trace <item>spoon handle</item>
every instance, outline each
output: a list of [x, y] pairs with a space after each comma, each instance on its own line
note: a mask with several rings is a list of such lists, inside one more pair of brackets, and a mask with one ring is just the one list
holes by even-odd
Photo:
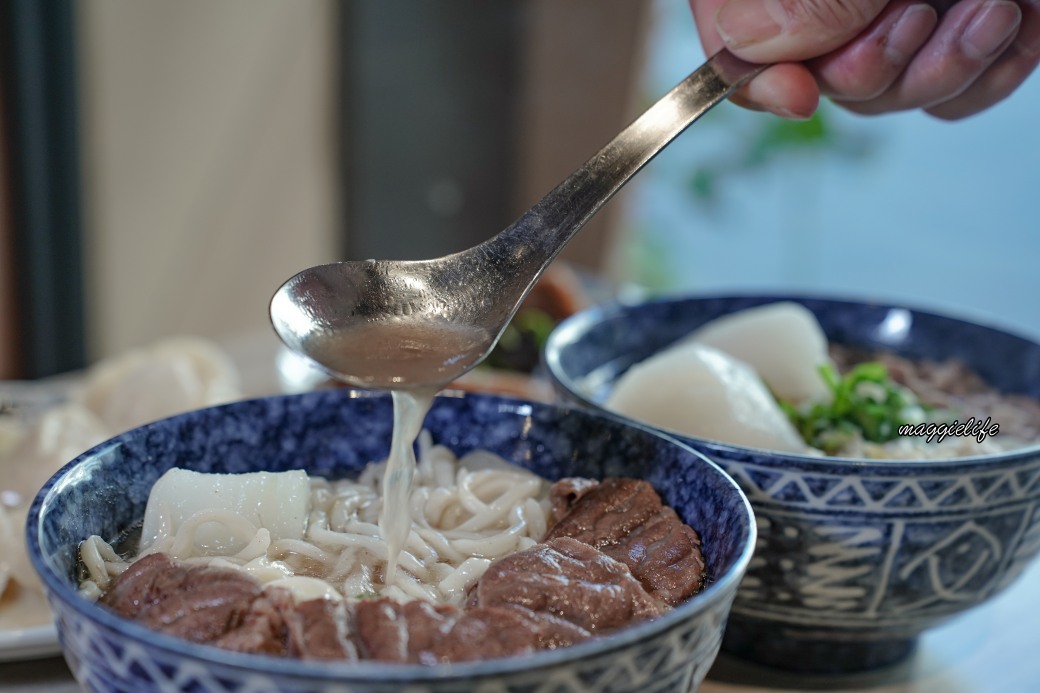
[[636, 173], [670, 142], [701, 116], [768, 66], [745, 62], [724, 49], [713, 56], [641, 115], [586, 163], [545, 196], [514, 223], [485, 244], [494, 255], [494, 249], [507, 252], [517, 276], [534, 277], [528, 289], [569, 241], [606, 202]]

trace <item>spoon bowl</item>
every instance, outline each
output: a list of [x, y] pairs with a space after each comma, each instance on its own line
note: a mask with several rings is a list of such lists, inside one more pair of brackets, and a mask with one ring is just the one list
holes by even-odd
[[491, 298], [496, 289], [493, 278], [477, 271], [477, 262], [460, 259], [472, 250], [436, 260], [343, 262], [317, 266], [297, 274], [281, 287], [271, 302], [271, 318], [276, 331], [290, 349], [305, 356], [342, 381], [367, 388], [404, 389], [444, 385], [482, 361], [495, 345], [501, 328]]
[[765, 68], [721, 51], [667, 93], [587, 162], [498, 235], [470, 249], [440, 258], [420, 261], [368, 260], [320, 265], [298, 273], [279, 288], [269, 305], [272, 325], [285, 344], [345, 383], [368, 388], [407, 389], [441, 387], [479, 364], [489, 354], [523, 300], [550, 263], [590, 218], [640, 169], [693, 122]]

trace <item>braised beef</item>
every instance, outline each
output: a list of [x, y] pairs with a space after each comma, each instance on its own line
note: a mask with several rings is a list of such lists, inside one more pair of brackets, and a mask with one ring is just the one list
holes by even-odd
[[592, 482], [592, 487], [585, 490], [570, 506], [570, 511], [557, 520], [546, 535], [545, 540], [563, 536], [575, 538], [597, 548], [619, 542], [634, 528], [640, 525], [657, 513], [661, 506], [660, 498], [649, 484], [641, 480], [621, 478], [607, 478], [600, 483]]
[[449, 606], [435, 606], [424, 602], [414, 601], [401, 604], [388, 599], [365, 599], [354, 606], [355, 625], [360, 651], [363, 658], [385, 661], [417, 663], [424, 649], [424, 645], [443, 637], [450, 626], [448, 619], [456, 610]]
[[592, 632], [608, 631], [659, 615], [660, 611], [654, 600], [633, 577], [626, 566], [580, 541], [567, 537], [559, 537], [524, 551], [513, 553], [494, 562], [476, 584], [476, 606], [512, 606], [550, 614]]
[[358, 655], [351, 628], [352, 615], [343, 601], [324, 599], [316, 599], [303, 602], [283, 612], [287, 628], [287, 649], [289, 655], [305, 659], [357, 660]]
[[[276, 655], [284, 655], [286, 651], [286, 625], [285, 616], [293, 612], [294, 607], [291, 594], [284, 590], [273, 589], [265, 591], [251, 602], [248, 609], [229, 622], [226, 632], [209, 643], [230, 650], [248, 653]], [[200, 608], [199, 614], [205, 610]]]
[[705, 574], [705, 565], [700, 546], [700, 539], [696, 532], [682, 522], [671, 508], [664, 507], [645, 523], [634, 528], [624, 540], [616, 544], [600, 547], [602, 552], [628, 566], [634, 576], [651, 595], [671, 606], [675, 606], [702, 588]]
[[[556, 483], [550, 493], [554, 507], [567, 505], [569, 512], [558, 519], [545, 536], [547, 540], [559, 537], [572, 537], [593, 547], [625, 565], [650, 595], [673, 607], [698, 591], [704, 585], [705, 565], [697, 533], [682, 522], [673, 510], [664, 505], [656, 491], [645, 480], [608, 478], [590, 488], [586, 484], [576, 485], [569, 478]], [[561, 498], [574, 500], [565, 502]]]
[[560, 479], [550, 487], [549, 497], [550, 503], [550, 525], [557, 523], [571, 512], [575, 503], [583, 496], [597, 486], [599, 482], [593, 479], [575, 477]]
[[338, 614], [335, 604], [317, 600], [296, 605], [288, 591], [275, 588], [265, 589], [252, 577], [239, 570], [192, 565], [172, 560], [164, 554], [150, 554], [133, 563], [114, 583], [111, 589], [98, 601], [117, 613], [159, 631], [194, 642], [209, 644], [240, 652], [279, 655], [290, 654], [307, 658], [356, 658], [354, 647], [346, 637], [346, 613]]
[[588, 632], [553, 617], [511, 608], [478, 607], [463, 609], [444, 605], [436, 606], [420, 601], [400, 603], [385, 599], [362, 600], [355, 607], [356, 631], [362, 657], [376, 660], [431, 665], [441, 663], [468, 661], [524, 654], [538, 650], [569, 645], [589, 637]]
[[[162, 554], [150, 554], [132, 564], [118, 579], [100, 601], [117, 613], [133, 618], [144, 625], [193, 642], [211, 643], [222, 638], [236, 649], [246, 649], [249, 641], [265, 652], [271, 647], [266, 636], [281, 629], [276, 607], [269, 604], [254, 605], [264, 591], [257, 581], [241, 571], [194, 566], [174, 561]], [[258, 634], [246, 635], [249, 629], [258, 629]], [[238, 637], [229, 637], [230, 633], [240, 630]]]
[[552, 649], [569, 646], [592, 636], [588, 631], [549, 614], [532, 612], [516, 608], [476, 607], [462, 612], [438, 652], [442, 661], [467, 661], [521, 654], [537, 650]]

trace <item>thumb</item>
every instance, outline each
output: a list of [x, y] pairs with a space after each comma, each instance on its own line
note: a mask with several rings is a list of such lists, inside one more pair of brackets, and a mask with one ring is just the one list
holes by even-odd
[[800, 61], [826, 54], [851, 40], [869, 25], [887, 4], [888, 0], [730, 0], [721, 7], [716, 15], [716, 27], [727, 48], [745, 60], [762, 63]]

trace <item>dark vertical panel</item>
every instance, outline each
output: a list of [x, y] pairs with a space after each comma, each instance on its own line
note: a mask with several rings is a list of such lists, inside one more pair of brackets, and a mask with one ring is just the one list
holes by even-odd
[[441, 255], [475, 245], [511, 223], [511, 192], [515, 166], [511, 157], [518, 88], [518, 49], [521, 39], [521, 1], [443, 0], [436, 2], [405, 2], [401, 0], [353, 0], [341, 6], [343, 59], [342, 149], [346, 192], [346, 257], [355, 258], [413, 259]]
[[12, 219], [15, 232], [15, 262], [21, 321], [19, 332], [25, 377], [41, 377], [82, 367], [85, 362], [83, 279], [77, 107], [75, 68], [75, 29], [73, 0], [11, 0], [0, 4], [0, 40], [4, 73], [4, 104], [7, 114], [7, 133], [11, 163]]
[[14, 252], [14, 231], [11, 209], [13, 197], [10, 186], [11, 176], [10, 170], [11, 166], [8, 141], [1, 135], [7, 131], [7, 112], [4, 97], [4, 72], [0, 68], [0, 380], [22, 378], [22, 369], [20, 347], [18, 342], [19, 314], [16, 292]]

